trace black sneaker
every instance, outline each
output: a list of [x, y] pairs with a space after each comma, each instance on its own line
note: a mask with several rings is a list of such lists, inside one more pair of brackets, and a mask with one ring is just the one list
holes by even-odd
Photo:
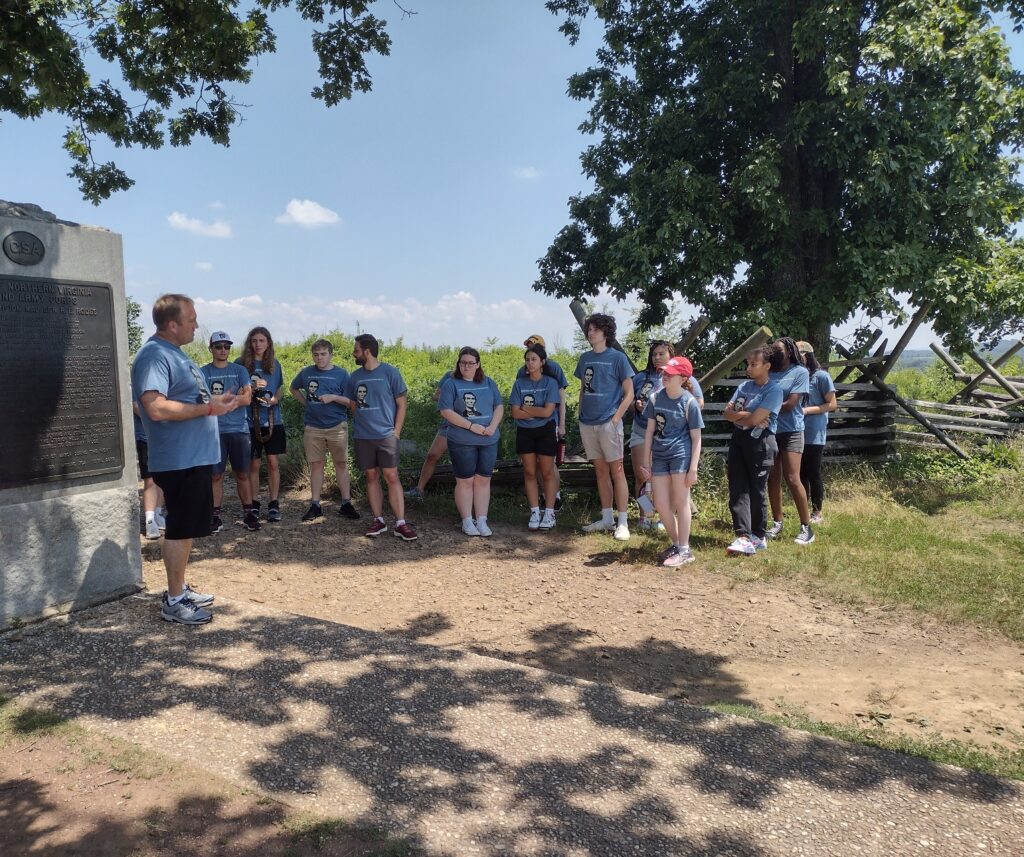
[[243, 519], [243, 524], [248, 531], [257, 531], [261, 529], [261, 525], [257, 516], [252, 512], [248, 512]]
[[354, 520], [360, 518], [360, 514], [350, 501], [341, 504], [338, 509], [338, 512], [341, 517]]
[[552, 507], [555, 512], [560, 512], [562, 508], [563, 504], [562, 498], [556, 494], [556, 496], [553, 507]]
[[[306, 522], [316, 520], [323, 517], [322, 506], [318, 503], [312, 503], [306, 513], [302, 516], [301, 521]], [[268, 511], [268, 520], [270, 515]]]
[[221, 532], [223, 529], [223, 523], [222, 518], [218, 515], [213, 515], [212, 519], [211, 528], [211, 534], [215, 534]]
[[252, 507], [253, 514], [259, 519], [261, 512], [261, 501], [257, 500], [253, 502]]
[[267, 517], [268, 522], [280, 522], [282, 519], [278, 501], [274, 500], [269, 502], [268, 506]]

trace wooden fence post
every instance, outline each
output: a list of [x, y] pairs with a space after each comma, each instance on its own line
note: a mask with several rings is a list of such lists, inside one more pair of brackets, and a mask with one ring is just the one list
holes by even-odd
[[744, 359], [747, 353], [773, 339], [774, 335], [767, 326], [762, 326], [744, 342], [732, 351], [707, 373], [698, 380], [702, 390], [706, 390], [724, 377]]
[[676, 354], [684, 354], [687, 349], [689, 349], [703, 331], [707, 328], [710, 323], [710, 319], [702, 315], [695, 320], [683, 334], [679, 342], [674, 344], [674, 349]]
[[[585, 322], [587, 317], [586, 308], [579, 300], [573, 300], [570, 304], [570, 309], [581, 330], [586, 334]], [[634, 375], [639, 371], [629, 356], [622, 347], [616, 338], [607, 345], [625, 354]]]

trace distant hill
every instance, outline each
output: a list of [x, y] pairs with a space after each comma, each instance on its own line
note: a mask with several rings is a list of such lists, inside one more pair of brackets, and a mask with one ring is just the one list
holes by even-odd
[[[896, 368], [901, 369], [923, 368], [929, 365], [938, 358], [930, 348], [920, 349], [908, 349], [901, 355]], [[991, 357], [997, 357], [1010, 348], [1017, 340], [1009, 339], [1004, 339], [990, 352], [986, 356]]]

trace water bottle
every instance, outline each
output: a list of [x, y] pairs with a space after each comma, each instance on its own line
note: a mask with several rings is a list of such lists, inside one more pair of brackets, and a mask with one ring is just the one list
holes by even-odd
[[566, 441], [564, 436], [560, 436], [557, 440], [556, 447], [556, 453], [555, 460], [556, 466], [560, 466], [564, 460], [566, 448]]

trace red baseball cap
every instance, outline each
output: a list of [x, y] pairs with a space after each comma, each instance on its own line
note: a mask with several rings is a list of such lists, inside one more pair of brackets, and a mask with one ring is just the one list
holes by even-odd
[[669, 375], [679, 375], [685, 377], [691, 377], [693, 374], [693, 368], [691, 362], [688, 358], [680, 356], [670, 359], [663, 369], [664, 374]]

